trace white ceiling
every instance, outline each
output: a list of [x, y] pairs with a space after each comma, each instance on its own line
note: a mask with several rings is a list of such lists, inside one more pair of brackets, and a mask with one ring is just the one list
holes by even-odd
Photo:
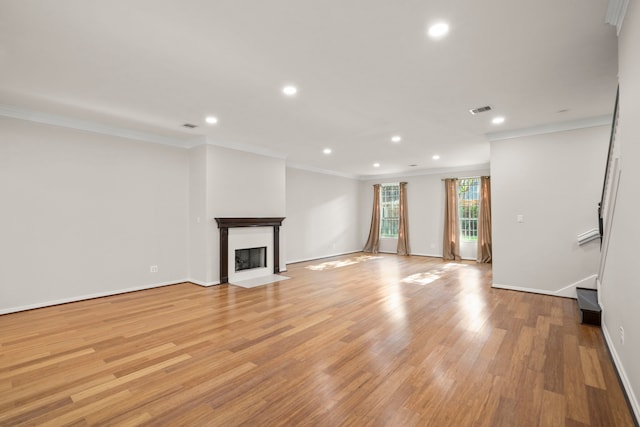
[[[290, 163], [357, 176], [411, 172], [421, 169], [479, 165], [490, 161], [487, 133], [527, 128], [612, 114], [617, 79], [617, 53], [616, 28], [604, 23], [607, 0], [421, 0], [56, 0], [1, 0], [0, 5], [0, 104], [157, 135], [186, 146], [198, 134], [212, 143], [283, 154]], [[425, 35], [429, 24], [442, 18], [450, 23], [449, 36], [436, 42]], [[279, 90], [289, 82], [300, 88], [296, 98], [286, 98]], [[472, 116], [467, 109], [491, 104], [495, 112]], [[211, 127], [203, 121], [208, 113], [219, 117], [219, 124]], [[498, 114], [507, 117], [503, 126], [491, 125], [491, 118]], [[389, 142], [394, 133], [404, 138], [399, 145]], [[181, 127], [186, 122], [198, 125], [193, 131]], [[334, 152], [327, 156], [321, 151], [328, 146]]]

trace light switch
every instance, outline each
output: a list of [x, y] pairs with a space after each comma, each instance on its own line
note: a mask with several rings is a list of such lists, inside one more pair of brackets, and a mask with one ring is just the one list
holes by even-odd
[[517, 222], [519, 223], [523, 223], [524, 221], [524, 215], [520, 214], [518, 214], [517, 217]]

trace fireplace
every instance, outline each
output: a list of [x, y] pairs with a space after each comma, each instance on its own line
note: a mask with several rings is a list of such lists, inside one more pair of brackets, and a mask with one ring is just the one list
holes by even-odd
[[238, 273], [242, 275], [251, 273], [260, 274], [260, 269], [268, 271], [272, 270], [274, 275], [280, 272], [279, 255], [280, 250], [279, 241], [279, 229], [285, 217], [270, 217], [266, 218], [215, 218], [220, 230], [220, 250], [219, 254], [220, 276], [220, 284], [228, 283], [229, 279], [229, 271], [234, 271], [234, 258], [235, 252], [229, 250], [229, 228], [241, 228], [247, 231], [250, 231], [249, 227], [263, 227], [272, 228], [272, 237], [266, 246], [263, 242], [238, 246], [234, 249], [269, 246], [272, 254], [272, 259], [268, 259], [265, 252], [266, 265], [261, 268], [254, 268]]
[[259, 268], [263, 268], [267, 266], [267, 247], [258, 247], [254, 248], [235, 249], [235, 272]]

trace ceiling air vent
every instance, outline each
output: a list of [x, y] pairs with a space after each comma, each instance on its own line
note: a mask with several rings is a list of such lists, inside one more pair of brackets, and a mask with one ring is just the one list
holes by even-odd
[[470, 109], [469, 112], [473, 115], [489, 111], [491, 111], [491, 107], [489, 106], [485, 106], [477, 108], [473, 109]]
[[181, 126], [191, 129], [193, 129], [197, 127], [198, 126], [190, 123], [186, 123]]

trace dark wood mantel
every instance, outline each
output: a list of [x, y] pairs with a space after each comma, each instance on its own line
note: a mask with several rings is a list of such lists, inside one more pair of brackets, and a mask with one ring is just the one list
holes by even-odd
[[227, 217], [225, 218], [215, 218], [220, 230], [220, 284], [228, 283], [228, 229], [242, 227], [273, 227], [273, 252], [274, 274], [280, 273], [279, 264], [279, 228], [286, 217], [263, 217], [249, 218], [243, 217], [239, 218], [237, 217], [231, 218]]

